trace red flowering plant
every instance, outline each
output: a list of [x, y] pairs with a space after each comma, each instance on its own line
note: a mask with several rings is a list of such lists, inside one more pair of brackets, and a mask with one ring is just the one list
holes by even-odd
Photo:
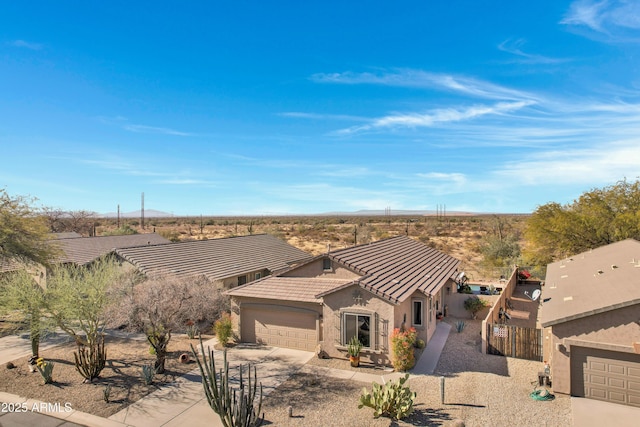
[[408, 329], [402, 330], [399, 328], [395, 328], [392, 334], [392, 363], [396, 371], [405, 371], [412, 368], [415, 364], [414, 347], [417, 337], [416, 329], [412, 327]]

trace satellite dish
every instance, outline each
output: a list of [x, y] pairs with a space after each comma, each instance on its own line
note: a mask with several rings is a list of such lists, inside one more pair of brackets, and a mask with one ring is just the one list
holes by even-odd
[[529, 295], [528, 291], [525, 291], [524, 294], [533, 301], [535, 301], [540, 297], [541, 293], [542, 292], [538, 289], [537, 289], [533, 291], [532, 295]]

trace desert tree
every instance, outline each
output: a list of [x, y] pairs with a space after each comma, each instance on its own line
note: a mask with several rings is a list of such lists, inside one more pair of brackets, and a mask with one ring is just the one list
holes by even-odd
[[629, 182], [625, 179], [614, 185], [585, 192], [576, 200], [569, 204], [563, 205], [553, 202], [538, 207], [527, 221], [525, 235], [527, 243], [526, 257], [530, 264], [545, 265], [555, 260], [629, 238], [640, 239], [640, 181]]
[[55, 247], [49, 244], [49, 232], [46, 221], [40, 214], [39, 208], [34, 207], [35, 199], [22, 196], [10, 196], [4, 189], [0, 189], [0, 266], [12, 263], [34, 263], [47, 265], [55, 251]]
[[119, 281], [126, 281], [129, 275], [121, 270], [117, 262], [109, 256], [97, 260], [90, 264], [81, 266], [70, 264], [54, 266], [48, 278], [44, 306], [47, 313], [53, 320], [55, 324], [74, 339], [77, 345], [77, 352], [74, 352], [75, 366], [79, 373], [89, 382], [97, 378], [104, 367], [106, 362], [106, 355], [104, 331], [107, 319], [107, 309], [111, 301], [109, 289], [119, 287]]
[[145, 333], [150, 344], [155, 351], [156, 359], [154, 366], [157, 373], [164, 373], [168, 345], [174, 332], [179, 330], [183, 330], [188, 321], [203, 322], [210, 322], [229, 309], [228, 297], [222, 295], [222, 291], [202, 277], [180, 277], [170, 274], [153, 274], [146, 277], [142, 277], [139, 283], [130, 282], [118, 290], [118, 296], [112, 299], [119, 302], [111, 307], [113, 313], [111, 317], [114, 326], [127, 325], [128, 329]]
[[50, 324], [45, 314], [44, 305], [45, 291], [39, 283], [40, 276], [38, 271], [27, 271], [26, 268], [5, 273], [6, 274], [0, 276], [0, 312], [5, 313], [9, 311], [19, 311], [28, 323], [29, 329], [32, 353], [33, 356], [38, 356], [40, 340], [43, 333], [47, 330], [46, 326]]
[[112, 257], [103, 257], [88, 265], [81, 266], [73, 264], [55, 265], [48, 276], [45, 303], [46, 310], [59, 327], [73, 338], [78, 345], [90, 347], [96, 344], [99, 337], [103, 334], [107, 319], [107, 308], [111, 300], [108, 294], [110, 287], [119, 287], [119, 282], [127, 280], [127, 274], [120, 270], [117, 262]]
[[33, 355], [38, 355], [40, 337], [41, 333], [42, 291], [40, 287], [40, 273], [44, 274], [46, 267], [58, 251], [49, 241], [49, 232], [46, 221], [41, 215], [41, 210], [34, 207], [35, 199], [21, 196], [10, 196], [4, 189], [0, 189], [0, 272], [4, 271], [2, 279], [0, 305], [5, 310], [16, 310], [23, 314], [29, 323], [30, 336]]

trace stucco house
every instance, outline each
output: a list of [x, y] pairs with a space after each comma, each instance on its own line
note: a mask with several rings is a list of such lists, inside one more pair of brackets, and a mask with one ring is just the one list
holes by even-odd
[[459, 260], [405, 236], [400, 236], [330, 252], [313, 258], [279, 274], [239, 287], [227, 292], [232, 298], [232, 314], [240, 341], [263, 343], [276, 346], [314, 351], [318, 346], [331, 357], [345, 357], [347, 342], [355, 335], [363, 344], [362, 360], [381, 365], [390, 365], [391, 332], [400, 326], [415, 327], [420, 338], [428, 342], [436, 329], [436, 313], [442, 310], [447, 286], [451, 290], [458, 270]]
[[640, 242], [628, 239], [579, 254], [548, 265], [545, 285], [541, 297], [540, 320], [544, 330], [544, 354], [551, 368], [552, 383], [554, 392], [640, 407]]
[[277, 271], [285, 270], [296, 264], [311, 259], [311, 255], [293, 246], [274, 236], [266, 234], [258, 234], [245, 236], [140, 246], [116, 249], [115, 253], [142, 273], [163, 273], [183, 277], [203, 276], [219, 288], [228, 289], [268, 276]]

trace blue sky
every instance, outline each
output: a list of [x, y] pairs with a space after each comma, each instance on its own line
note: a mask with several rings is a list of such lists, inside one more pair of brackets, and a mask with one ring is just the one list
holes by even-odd
[[87, 209], [101, 213], [139, 210], [141, 193], [145, 192], [145, 207], [181, 215], [252, 215], [305, 214], [366, 209], [435, 209], [440, 205], [451, 211], [526, 213], [547, 202], [569, 203], [585, 191], [640, 176], [640, 1], [516, 1], [493, 3], [470, 1], [324, 1], [106, 2], [3, 2], [0, 8], [0, 184], [11, 195], [34, 195], [42, 205], [69, 210]]

